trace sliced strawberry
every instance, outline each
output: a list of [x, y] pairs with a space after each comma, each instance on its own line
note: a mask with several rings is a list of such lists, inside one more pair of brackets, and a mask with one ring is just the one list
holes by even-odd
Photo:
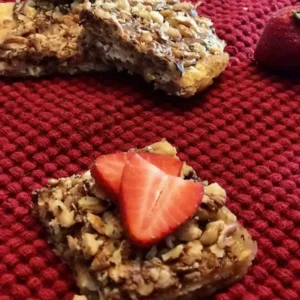
[[[126, 163], [130, 157], [136, 153], [130, 152], [128, 153], [119, 153], [100, 156], [97, 158], [95, 163], [91, 170], [91, 173], [97, 184], [110, 199], [116, 202], [118, 200], [123, 170]], [[178, 159], [174, 157], [171, 157], [160, 154], [145, 152], [139, 152], [138, 154], [146, 160], [153, 164], [168, 174], [178, 176], [180, 175], [183, 163]]]
[[114, 201], [118, 200], [120, 187], [123, 170], [126, 163], [128, 159], [127, 157], [127, 153], [123, 153], [118, 153], [100, 156], [96, 159], [95, 163], [91, 169], [91, 174], [94, 179], [96, 183], [105, 194], [109, 198]]
[[143, 159], [137, 154], [130, 157], [129, 161], [124, 168], [121, 187], [121, 197], [120, 204], [124, 225], [130, 238], [139, 246], [146, 247], [150, 246], [158, 242], [164, 238], [185, 221], [192, 216], [202, 199], [203, 195], [203, 188], [202, 184], [191, 181], [183, 180], [182, 178], [168, 175], [152, 164]]
[[183, 162], [178, 159], [174, 157], [167, 156], [162, 154], [153, 153], [145, 152], [139, 152], [139, 155], [144, 159], [148, 161], [169, 175], [180, 176], [183, 164]]

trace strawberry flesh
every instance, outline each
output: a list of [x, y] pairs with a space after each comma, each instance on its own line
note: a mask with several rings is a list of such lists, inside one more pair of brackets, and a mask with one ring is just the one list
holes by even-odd
[[162, 154], [146, 152], [139, 152], [138, 154], [144, 159], [148, 161], [154, 165], [167, 174], [176, 176], [180, 176], [183, 164], [183, 162], [178, 159], [174, 157], [167, 156]]
[[149, 247], [155, 244], [164, 238], [180, 225], [193, 215], [201, 201], [204, 193], [202, 184], [187, 180], [167, 174], [155, 166], [138, 155], [134, 154], [130, 158], [124, 169], [122, 180], [120, 204], [124, 225], [129, 236], [136, 245], [142, 247]]
[[125, 165], [128, 160], [127, 153], [114, 153], [116, 154], [103, 155], [98, 157], [95, 162], [91, 169], [91, 174], [94, 179], [96, 183], [109, 199], [116, 202], [119, 196], [119, 192], [123, 170]]
[[121, 183], [122, 176], [125, 165], [128, 161], [132, 155], [138, 155], [152, 164], [156, 166], [164, 172], [170, 175], [180, 176], [183, 163], [178, 159], [174, 157], [171, 157], [160, 154], [147, 152], [138, 152], [137, 154], [133, 152], [129, 152], [127, 153], [118, 153], [106, 155], [99, 156], [96, 160], [95, 164], [92, 166], [91, 171], [92, 176], [95, 180], [96, 183], [107, 196], [110, 199], [115, 202], [118, 202]]

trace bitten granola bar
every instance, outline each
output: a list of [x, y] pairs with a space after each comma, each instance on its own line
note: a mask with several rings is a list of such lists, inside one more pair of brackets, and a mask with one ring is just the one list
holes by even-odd
[[78, 72], [83, 72], [97, 70], [101, 71], [109, 68], [101, 59], [97, 52], [97, 57], [93, 56], [92, 47], [87, 52], [82, 39], [84, 28], [78, 24], [79, 18], [79, 13], [85, 4], [75, 2], [57, 7], [47, 1], [30, 1], [25, 2], [9, 3], [0, 3], [0, 75], [9, 76], [39, 76], [57, 73], [67, 73], [72, 74]]
[[[149, 249], [143, 249], [135, 246], [127, 237], [122, 224], [118, 207], [106, 197], [95, 183], [89, 171], [82, 175], [50, 181], [47, 187], [34, 193], [34, 204], [33, 212], [41, 221], [47, 229], [58, 256], [70, 265], [82, 294], [91, 299], [111, 300], [142, 299], [148, 300], [191, 299], [207, 295], [221, 288], [238, 280], [246, 273], [256, 254], [256, 244], [246, 230], [238, 223], [235, 215], [225, 207], [226, 195], [225, 191], [217, 183], [209, 184], [203, 181], [204, 189], [204, 196], [200, 206], [192, 217], [164, 239]], [[176, 155], [176, 151], [167, 141], [163, 141], [141, 150], [164, 154], [172, 157]], [[181, 174], [183, 178], [200, 181], [193, 170], [184, 163]]]
[[106, 59], [120, 69], [126, 69], [131, 73], [141, 74], [146, 81], [154, 83], [154, 87], [165, 91], [169, 94], [185, 97], [189, 97], [211, 85], [213, 81], [226, 67], [228, 60], [228, 56], [224, 51], [225, 43], [216, 36], [210, 19], [198, 16], [195, 6], [186, 2], [181, 3], [176, 0], [109, 0], [105, 1], [99, 0], [94, 3], [89, 10], [84, 10], [81, 14], [81, 22], [88, 31], [93, 35], [96, 46]]

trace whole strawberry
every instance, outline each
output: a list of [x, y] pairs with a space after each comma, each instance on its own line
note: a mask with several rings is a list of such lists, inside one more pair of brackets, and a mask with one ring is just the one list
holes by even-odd
[[270, 68], [282, 70], [290, 70], [294, 71], [300, 69], [300, 6], [294, 6], [292, 7], [288, 7], [281, 10], [269, 20], [258, 43], [255, 53], [255, 58], [259, 64], [263, 65]]

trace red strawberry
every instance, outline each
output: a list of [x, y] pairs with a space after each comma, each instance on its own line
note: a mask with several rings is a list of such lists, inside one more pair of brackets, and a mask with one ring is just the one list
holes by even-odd
[[255, 53], [255, 58], [259, 64], [272, 68], [283, 70], [299, 70], [300, 66], [300, 6], [295, 6], [293, 7], [288, 7], [281, 10], [269, 20], [259, 41]]
[[[103, 191], [108, 197], [114, 201], [118, 201], [121, 182], [122, 175], [125, 164], [134, 153], [131, 152], [127, 153], [119, 153], [100, 156], [96, 159], [96, 161], [91, 170], [91, 173], [97, 184]], [[138, 154], [146, 160], [150, 162], [166, 173], [171, 175], [178, 176], [180, 175], [183, 163], [179, 159], [167, 156], [160, 154], [145, 152], [139, 152]]]
[[144, 159], [148, 161], [169, 175], [180, 176], [183, 164], [183, 162], [178, 159], [174, 157], [170, 157], [165, 155], [155, 153], [143, 152], [139, 152], [138, 154]]
[[147, 247], [159, 242], [190, 217], [192, 216], [202, 199], [203, 195], [203, 188], [202, 184], [185, 180], [179, 177], [168, 175], [152, 164], [143, 159], [138, 154], [134, 154], [130, 158], [124, 169], [122, 180], [120, 205], [124, 224], [129, 236], [138, 246]]
[[91, 174], [94, 179], [96, 183], [103, 191], [108, 198], [114, 201], [117, 201], [119, 194], [121, 179], [124, 167], [128, 159], [127, 157], [127, 153], [118, 153], [100, 156], [96, 159], [95, 163], [91, 169]]

